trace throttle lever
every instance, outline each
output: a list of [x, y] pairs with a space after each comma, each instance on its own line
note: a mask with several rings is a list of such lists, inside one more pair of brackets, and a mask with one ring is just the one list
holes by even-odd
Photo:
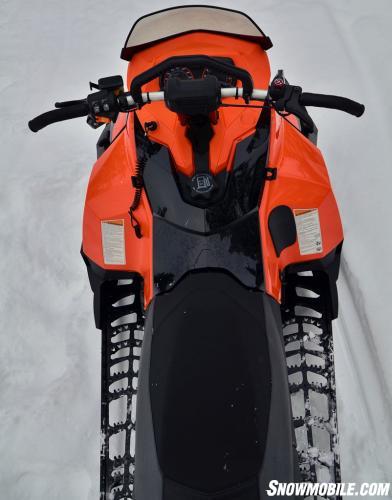
[[274, 104], [274, 108], [278, 111], [291, 113], [298, 117], [300, 120], [305, 133], [313, 133], [315, 126], [313, 121], [306, 109], [300, 102], [302, 91], [302, 87], [289, 85], [284, 76], [283, 70], [278, 70], [277, 74], [272, 81], [267, 94]]
[[295, 115], [300, 119], [302, 125], [304, 125], [306, 129], [304, 132], [309, 133], [313, 133], [315, 126], [313, 121], [306, 109], [300, 102], [302, 92], [302, 88], [297, 86], [287, 86], [291, 88], [291, 93], [289, 98], [286, 103], [286, 111]]

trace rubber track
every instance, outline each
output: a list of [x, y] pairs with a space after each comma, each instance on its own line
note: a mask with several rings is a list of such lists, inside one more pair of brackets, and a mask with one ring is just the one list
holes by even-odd
[[105, 299], [107, 303], [105, 313], [106, 323], [102, 331], [102, 374], [101, 397], [101, 439], [100, 482], [101, 500], [132, 500], [135, 461], [134, 450], [135, 446], [136, 404], [139, 361], [144, 328], [144, 315], [141, 300], [141, 279], [136, 277], [132, 280], [121, 280], [105, 284]]
[[290, 275], [286, 284], [286, 292], [291, 297], [290, 306], [282, 306], [283, 329], [295, 431], [297, 440], [297, 451], [303, 482], [340, 482], [340, 459], [339, 455], [333, 342], [332, 329], [328, 305], [323, 297], [323, 289], [319, 280], [311, 273], [301, 273]]

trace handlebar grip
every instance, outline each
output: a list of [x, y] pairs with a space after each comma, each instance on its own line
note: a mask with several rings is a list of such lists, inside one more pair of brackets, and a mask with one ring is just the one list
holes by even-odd
[[87, 102], [77, 104], [58, 109], [52, 110], [48, 112], [42, 114], [29, 121], [28, 125], [31, 131], [37, 132], [48, 125], [65, 120], [87, 116], [89, 112], [89, 108]]
[[350, 99], [338, 96], [311, 93], [307, 93], [303, 92], [301, 96], [299, 102], [304, 106], [310, 106], [326, 108], [339, 110], [348, 113], [357, 117], [362, 116], [365, 110], [365, 106], [364, 105]]

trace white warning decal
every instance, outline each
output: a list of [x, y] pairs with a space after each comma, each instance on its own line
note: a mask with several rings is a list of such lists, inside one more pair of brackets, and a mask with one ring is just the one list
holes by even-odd
[[318, 253], [323, 253], [323, 248], [321, 232], [318, 209], [314, 208], [315, 209], [293, 209], [294, 214], [300, 252], [301, 255], [306, 255]]
[[124, 219], [118, 219], [116, 220], [111, 220], [101, 221], [102, 235], [102, 240], [104, 260], [104, 264], [121, 265], [126, 264], [125, 255], [124, 221]]

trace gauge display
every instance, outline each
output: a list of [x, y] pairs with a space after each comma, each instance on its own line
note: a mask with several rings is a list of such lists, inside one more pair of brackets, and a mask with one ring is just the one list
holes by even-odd
[[226, 74], [222, 72], [213, 71], [208, 68], [204, 68], [201, 77], [205, 79], [205, 76], [210, 75], [216, 76], [218, 80], [221, 87], [234, 87], [236, 84], [236, 80], [232, 75]]
[[[223, 71], [216, 70], [215, 68], [210, 68], [194, 65], [191, 70], [188, 66], [174, 66], [167, 70], [160, 78], [160, 87], [162, 91], [168, 79], [173, 78], [178, 78], [182, 80], [190, 80], [204, 78], [208, 75], [212, 75], [216, 77], [221, 87], [236, 87], [237, 79], [233, 76]], [[215, 59], [234, 66], [233, 59], [221, 57], [216, 57]]]
[[178, 78], [182, 80], [189, 80], [194, 79], [194, 75], [192, 71], [187, 67], [183, 66], [184, 67], [174, 67], [165, 72], [162, 78], [161, 87], [163, 88], [165, 84], [168, 79], [174, 77]]

